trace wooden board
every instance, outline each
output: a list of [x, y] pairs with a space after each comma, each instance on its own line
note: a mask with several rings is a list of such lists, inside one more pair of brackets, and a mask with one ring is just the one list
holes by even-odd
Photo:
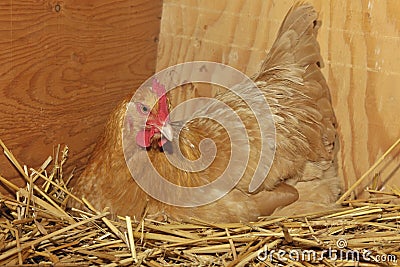
[[[359, 177], [400, 137], [400, 121], [399, 117], [400, 105], [400, 45], [400, 1], [392, 0], [358, 0], [354, 1], [340, 0], [316, 0], [310, 1], [320, 13], [322, 24], [319, 34], [322, 55], [325, 60], [324, 73], [331, 88], [332, 100], [339, 124], [340, 149], [339, 156], [339, 172], [346, 185], [352, 184]], [[164, 0], [157, 65], [158, 70], [182, 62], [196, 60], [209, 60], [230, 65], [250, 75], [256, 71], [275, 38], [276, 32], [287, 11], [295, 1], [289, 0], [220, 1], [208, 0], [201, 1], [189, 0]], [[386, 178], [390, 178], [390, 183], [400, 184], [400, 172], [399, 168], [400, 158], [398, 150], [390, 155], [384, 165], [386, 170], [377, 169], [377, 172], [384, 172]], [[182, 91], [173, 97], [173, 103], [194, 93]]]
[[[162, 4], [160, 0], [155, 1], [137, 0], [93, 0], [89, 1], [73, 0], [54, 1], [50, 0], [29, 0], [25, 1], [3, 0], [0, 4], [0, 137], [13, 152], [20, 162], [36, 168], [53, 152], [53, 147], [60, 143], [66, 143], [70, 148], [69, 170], [77, 166], [76, 174], [80, 173], [99, 135], [110, 112], [125, 95], [129, 94], [154, 72]], [[0, 156], [0, 174], [8, 178], [16, 176], [5, 157]]]

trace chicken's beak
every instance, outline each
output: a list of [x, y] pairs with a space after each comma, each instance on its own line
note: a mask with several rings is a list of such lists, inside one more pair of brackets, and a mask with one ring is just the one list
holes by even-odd
[[159, 129], [163, 137], [167, 139], [168, 141], [172, 141], [173, 139], [173, 130], [171, 126], [168, 122], [165, 122], [163, 126]]

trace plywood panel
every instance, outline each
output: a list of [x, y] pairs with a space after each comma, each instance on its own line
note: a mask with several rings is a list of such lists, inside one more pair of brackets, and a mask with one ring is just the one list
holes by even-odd
[[[51, 0], [5, 0], [0, 3], [0, 137], [22, 163], [35, 167], [40, 165], [52, 152], [54, 146], [61, 142], [70, 146], [69, 170], [77, 166], [77, 175], [85, 163], [97, 139], [110, 112], [118, 102], [146, 79], [154, 72], [162, 4], [160, 0], [155, 1], [137, 0], [92, 0], [88, 1], [72, 0], [55, 1]], [[5, 158], [0, 156], [0, 174], [6, 177], [12, 177], [16, 175]]]
[[[339, 172], [346, 184], [351, 184], [367, 170], [400, 136], [400, 120], [398, 116], [400, 109], [400, 55], [400, 36], [400, 2], [395, 0], [358, 0], [354, 1], [340, 0], [325, 1], [321, 0], [309, 1], [314, 4], [323, 22], [319, 34], [322, 55], [325, 60], [325, 67], [323, 71], [331, 88], [334, 108], [339, 122], [340, 149], [339, 156]], [[266, 0], [244, 1], [240, 0], [224, 1], [164, 0], [157, 65], [158, 70], [177, 63], [194, 60], [209, 60], [230, 65], [250, 75], [256, 71], [274, 39], [280, 23], [287, 11], [295, 1], [289, 0], [270, 1]], [[386, 170], [382, 170], [391, 183], [400, 183], [399, 154], [395, 152], [387, 159]], [[197, 92], [181, 92], [174, 95], [173, 100], [182, 99]]]

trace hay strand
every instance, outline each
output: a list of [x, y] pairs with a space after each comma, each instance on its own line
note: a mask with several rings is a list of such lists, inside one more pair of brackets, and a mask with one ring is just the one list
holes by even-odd
[[348, 197], [349, 197], [352, 192], [369, 176], [371, 172], [379, 166], [386, 158], [400, 143], [400, 138], [380, 157], [359, 179], [356, 180], [356, 182], [337, 200], [336, 204], [340, 204]]
[[[0, 182], [15, 193], [13, 197], [0, 194], [0, 266], [110, 266], [231, 266], [359, 266], [396, 265], [400, 246], [400, 206], [390, 201], [400, 199], [400, 189], [394, 186], [388, 191], [371, 191], [375, 196], [368, 199], [344, 200], [340, 209], [282, 218], [262, 217], [259, 221], [248, 223], [215, 223], [192, 219], [185, 223], [170, 220], [160, 221], [144, 218], [140, 221], [134, 221], [129, 217], [110, 216], [106, 208], [102, 211], [97, 210], [85, 199], [79, 199], [88, 209], [82, 210], [76, 208], [66, 209], [64, 204], [67, 198], [78, 199], [68, 189], [63, 178], [62, 167], [66, 159], [65, 148], [58, 147], [56, 151], [62, 155], [54, 155], [53, 167], [47, 159], [38, 169], [24, 168], [30, 173], [25, 173], [29, 180], [25, 188], [19, 188], [5, 178], [0, 176]], [[342, 256], [367, 251], [371, 257], [368, 261], [361, 256], [357, 259]], [[43, 180], [46, 184], [42, 191], [37, 183]], [[385, 260], [372, 262], [373, 257]], [[20, 165], [14, 158], [11, 162]], [[8, 151], [2, 142], [3, 150]], [[332, 255], [327, 254], [331, 250]]]

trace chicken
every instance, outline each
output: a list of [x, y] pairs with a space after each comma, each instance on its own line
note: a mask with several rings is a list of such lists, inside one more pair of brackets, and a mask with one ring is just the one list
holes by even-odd
[[[75, 194], [87, 198], [98, 210], [108, 206], [113, 214], [133, 216], [138, 219], [144, 216], [165, 216], [182, 221], [192, 217], [209, 221], [254, 221], [260, 216], [273, 214], [283, 215], [307, 212], [323, 208], [332, 207], [340, 192], [340, 185], [335, 166], [336, 119], [331, 104], [329, 89], [320, 70], [323, 64], [316, 37], [319, 24], [315, 10], [309, 4], [297, 4], [290, 9], [281, 26], [276, 40], [260, 69], [252, 78], [269, 104], [271, 115], [262, 115], [261, 123], [274, 122], [267, 132], [275, 134], [275, 146], [271, 145], [270, 150], [275, 150], [275, 154], [269, 153], [259, 163], [264, 127], [257, 123], [257, 116], [245, 101], [229, 90], [215, 96], [215, 100], [230, 107], [244, 125], [246, 137], [235, 119], [226, 119], [229, 129], [209, 117], [229, 118], [228, 110], [214, 103], [201, 107], [185, 121], [175, 122], [170, 121], [170, 106], [164, 86], [154, 78], [152, 85], [136, 93], [134, 101], [124, 100], [116, 109], [109, 120], [104, 134], [98, 143], [86, 168], [74, 186]], [[158, 174], [170, 182], [184, 188], [198, 188], [214, 182], [223, 174], [235, 151], [246, 156], [245, 149], [249, 149], [248, 157], [237, 157], [225, 183], [236, 185], [223, 194], [219, 191], [224, 185], [215, 190], [174, 192], [155, 182]], [[261, 183], [253, 184], [259, 166], [267, 165], [270, 160], [272, 164]], [[210, 159], [211, 152], [200, 143], [207, 138], [213, 140], [216, 150], [215, 158]], [[256, 91], [239, 84], [237, 88], [241, 94], [248, 94], [248, 99], [256, 99]], [[150, 196], [142, 188], [137, 179], [144, 183], [144, 188], [154, 189], [159, 197]], [[186, 164], [200, 162], [201, 170], [196, 171]], [[191, 201], [202, 205], [184, 205]], [[244, 158], [247, 162], [244, 168], [240, 168]], [[149, 161], [152, 167], [158, 172], [150, 170]], [[232, 176], [241, 178], [236, 182]], [[166, 196], [169, 201], [160, 201]], [[182, 163], [179, 168], [174, 163]], [[215, 195], [215, 201], [209, 200]]]

